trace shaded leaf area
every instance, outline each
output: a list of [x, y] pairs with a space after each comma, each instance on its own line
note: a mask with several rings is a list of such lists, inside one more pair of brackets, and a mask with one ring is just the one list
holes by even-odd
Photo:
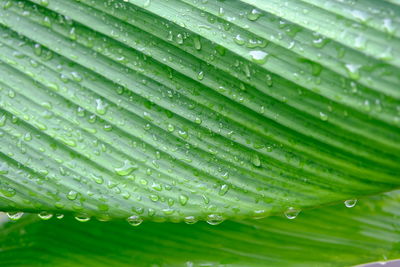
[[[138, 1], [68, 0], [1, 1], [0, 13], [0, 210], [27, 211], [72, 212], [87, 216], [127, 218], [132, 215], [156, 221], [227, 218], [259, 217], [292, 209], [298, 210], [399, 188], [400, 160], [400, 121], [399, 60], [400, 46], [398, 27], [399, 7], [388, 1], [378, 7], [373, 1], [368, 1], [369, 9], [358, 3], [332, 3], [333, 7], [317, 7], [313, 1], [291, 1], [296, 10], [276, 2], [254, 1]], [[356, 13], [340, 13], [346, 5]], [[359, 19], [357, 13], [374, 18], [370, 20]], [[301, 19], [305, 16], [311, 19], [307, 22]]]
[[47, 221], [38, 220], [36, 216], [29, 215], [16, 222], [10, 222], [3, 226], [0, 236], [1, 245], [0, 260], [3, 266], [125, 266], [347, 266], [375, 261], [384, 261], [399, 257], [400, 226], [399, 221], [399, 193], [391, 194], [362, 200], [353, 208], [349, 209], [342, 205], [308, 211], [291, 220], [281, 217], [271, 217], [260, 220], [237, 222], [229, 221], [216, 226], [210, 226], [203, 222], [192, 225], [168, 223], [145, 222], [136, 228], [123, 221], [100, 222], [95, 220], [83, 223], [74, 220], [70, 217], [59, 220], [54, 218]]

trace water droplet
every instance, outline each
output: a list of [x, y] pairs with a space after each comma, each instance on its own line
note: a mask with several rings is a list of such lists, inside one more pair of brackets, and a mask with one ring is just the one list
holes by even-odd
[[163, 209], [162, 212], [166, 215], [172, 215], [175, 211], [176, 210], [169, 208], [165, 208], [167, 209]]
[[201, 118], [197, 117], [196, 117], [194, 121], [196, 124], [200, 125], [202, 122]]
[[358, 21], [363, 23], [367, 21], [369, 17], [368, 13], [364, 12], [360, 10], [355, 9], [351, 11], [352, 16], [357, 20], [358, 20]]
[[0, 192], [6, 197], [11, 197], [15, 196], [17, 192], [16, 191], [14, 188], [9, 187], [5, 189], [0, 189]]
[[201, 42], [199, 37], [197, 36], [196, 35], [193, 39], [195, 49], [198, 50], [202, 49], [201, 48]]
[[195, 216], [187, 216], [184, 218], [184, 222], [187, 224], [193, 224], [197, 222], [197, 220]]
[[188, 196], [184, 195], [180, 195], [179, 198], [179, 200], [180, 204], [184, 206], [188, 201], [189, 200]]
[[367, 40], [365, 36], [363, 35], [358, 35], [355, 39], [354, 45], [357, 49], [361, 50], [365, 49], [367, 42]]
[[179, 130], [178, 133], [178, 135], [182, 137], [183, 139], [187, 139], [188, 138], [188, 134], [187, 131], [181, 130]]
[[168, 124], [167, 127], [167, 131], [169, 132], [173, 132], [175, 128], [174, 127], [172, 124]]
[[52, 26], [52, 24], [49, 17], [47, 16], [46, 15], [43, 19], [42, 24], [47, 27], [51, 28]]
[[383, 20], [383, 25], [384, 29], [389, 35], [393, 35], [396, 29], [396, 28], [393, 24], [391, 19], [390, 18], [386, 18], [384, 19]]
[[22, 212], [7, 212], [7, 215], [10, 220], [14, 220], [14, 221], [18, 220], [22, 217], [24, 213]]
[[38, 217], [43, 220], [48, 220], [52, 218], [53, 216], [53, 214], [46, 212], [42, 212], [38, 214]]
[[151, 0], [146, 0], [143, 5], [144, 8], [146, 8], [150, 6], [151, 2]]
[[260, 11], [256, 9], [252, 9], [247, 15], [247, 18], [251, 21], [255, 21], [262, 15], [261, 11]]
[[197, 79], [202, 80], [204, 79], [204, 73], [205, 72], [202, 71], [198, 72], [197, 77]]
[[392, 49], [391, 47], [387, 47], [383, 52], [378, 55], [378, 58], [385, 61], [388, 61], [393, 59]]
[[314, 34], [316, 38], [312, 41], [314, 47], [321, 48], [323, 47], [328, 43], [329, 39], [325, 38], [325, 37], [318, 34]]
[[254, 50], [249, 52], [252, 61], [258, 64], [264, 64], [267, 60], [268, 53], [265, 52], [260, 50]]
[[360, 78], [360, 75], [359, 70], [361, 67], [362, 66], [357, 64], [353, 64], [347, 63], [349, 64], [345, 64], [345, 67], [347, 71], [349, 77], [352, 79], [356, 80]]
[[351, 199], [344, 201], [344, 203], [347, 208], [351, 208], [355, 206], [357, 202], [357, 199]]
[[136, 215], [132, 215], [134, 216], [130, 216], [127, 220], [130, 225], [135, 226], [139, 226], [143, 221], [144, 220], [140, 217]]
[[77, 198], [78, 194], [76, 191], [71, 190], [71, 191], [68, 192], [67, 197], [69, 200], [75, 200]]
[[328, 115], [325, 113], [324, 112], [320, 112], [319, 115], [321, 120], [323, 121], [327, 121], [328, 119]]
[[74, 217], [77, 221], [82, 222], [86, 222], [90, 220], [91, 219], [90, 216], [84, 214], [80, 214]]
[[220, 17], [224, 16], [225, 12], [226, 11], [222, 8], [224, 7], [220, 7], [218, 11], [218, 14]]
[[96, 99], [96, 112], [101, 115], [102, 115], [106, 114], [107, 110], [107, 105], [108, 107], [107, 103], [106, 103], [101, 99]]
[[206, 220], [208, 224], [213, 225], [217, 225], [223, 222], [224, 218], [220, 215], [216, 214], [211, 214], [207, 216], [207, 220]]
[[149, 197], [149, 199], [155, 202], [159, 200], [159, 196], [154, 194], [151, 194]]
[[75, 82], [79, 82], [83, 80], [82, 76], [78, 73], [76, 72], [71, 72], [72, 80], [77, 81]]
[[264, 218], [268, 215], [266, 211], [264, 210], [255, 210], [253, 214], [254, 214], [253, 217], [255, 219], [260, 219]]
[[229, 189], [229, 185], [225, 184], [221, 185], [221, 186], [219, 190], [219, 193], [217, 193], [221, 196], [225, 195], [228, 191]]
[[180, 33], [178, 34], [177, 34], [176, 38], [176, 42], [181, 45], [182, 44], [184, 43], [184, 38], [182, 34]]
[[98, 184], [102, 184], [104, 183], [104, 179], [102, 177], [98, 176], [96, 176], [92, 174], [93, 175], [91, 175], [94, 182]]
[[251, 160], [252, 164], [257, 167], [260, 167], [261, 166], [261, 162], [259, 156], [257, 154], [253, 154]]
[[30, 132], [27, 132], [24, 136], [24, 138], [23, 136], [24, 141], [31, 141], [32, 140], [32, 136]]
[[36, 56], [40, 56], [42, 53], [42, 48], [40, 44], [35, 44], [34, 47], [34, 53]]
[[39, 3], [41, 5], [47, 7], [49, 4], [49, 0], [40, 0]]
[[132, 163], [128, 160], [125, 160], [123, 166], [119, 168], [115, 168], [115, 171], [118, 175], [123, 176], [129, 175], [129, 174], [133, 172], [133, 171], [138, 169], [138, 167], [137, 165]]
[[238, 36], [237, 34], [234, 38], [234, 42], [239, 45], [244, 45], [246, 41], [245, 40], [243, 37], [238, 34]]
[[284, 212], [285, 216], [289, 219], [295, 219], [297, 217], [301, 210], [295, 209], [297, 208], [290, 207]]

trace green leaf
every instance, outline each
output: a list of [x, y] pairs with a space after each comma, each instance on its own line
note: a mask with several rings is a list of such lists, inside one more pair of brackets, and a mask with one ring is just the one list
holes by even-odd
[[399, 8], [395, 2], [379, 4], [369, 0], [367, 4], [329, 1], [319, 8], [316, 1], [199, 1], [195, 0], [143, 1], [64, 0], [10, 1], [1, 0], [0, 19], [0, 210], [63, 213], [75, 213], [81, 216], [96, 216], [103, 219], [136, 217], [156, 221], [207, 220], [261, 216], [293, 210], [305, 209], [391, 190], [400, 187], [400, 93], [398, 89], [400, 60]]
[[120, 221], [104, 222], [92, 221], [81, 223], [68, 217], [61, 220], [53, 218], [49, 221], [38, 221], [36, 216], [28, 216], [17, 222], [7, 223], [0, 232], [0, 260], [3, 266], [136, 266], [347, 266], [376, 261], [385, 261], [399, 257], [400, 222], [399, 217], [399, 192], [362, 200], [353, 209], [346, 208], [343, 204], [302, 213], [294, 221], [281, 217], [271, 217], [260, 220], [237, 222], [225, 222], [217, 226], [211, 226], [201, 222], [193, 225], [145, 222], [137, 228]]

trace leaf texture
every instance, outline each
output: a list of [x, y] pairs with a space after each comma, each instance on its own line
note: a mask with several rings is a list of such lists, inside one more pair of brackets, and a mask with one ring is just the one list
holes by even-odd
[[400, 74], [399, 8], [394, 1], [379, 4], [371, 0], [364, 4], [359, 1], [347, 2], [326, 1], [322, 7], [314, 0], [294, 1], [199, 1], [195, 0], [143, 1], [62, 0], [2, 1], [0, 12], [0, 141], [0, 209], [6, 211], [40, 211], [74, 213], [105, 218], [126, 218], [132, 215], [155, 221], [180, 221], [193, 216], [197, 219], [258, 217], [294, 209], [299, 210], [396, 189], [399, 185], [400, 164]]

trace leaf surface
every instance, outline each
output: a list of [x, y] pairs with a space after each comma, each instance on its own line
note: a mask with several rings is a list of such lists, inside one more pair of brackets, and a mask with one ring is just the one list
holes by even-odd
[[266, 216], [292, 209], [300, 210], [399, 188], [400, 160], [400, 74], [399, 6], [386, 1], [379, 8], [375, 2], [368, 1], [369, 10], [359, 3], [328, 1], [320, 8], [314, 1], [215, 1], [110, 1], [94, 0], [2, 1], [0, 12], [0, 160], [0, 209], [6, 211], [56, 212], [73, 213], [104, 218], [126, 218], [132, 215], [155, 221], [179, 221], [193, 217], [204, 220]]

